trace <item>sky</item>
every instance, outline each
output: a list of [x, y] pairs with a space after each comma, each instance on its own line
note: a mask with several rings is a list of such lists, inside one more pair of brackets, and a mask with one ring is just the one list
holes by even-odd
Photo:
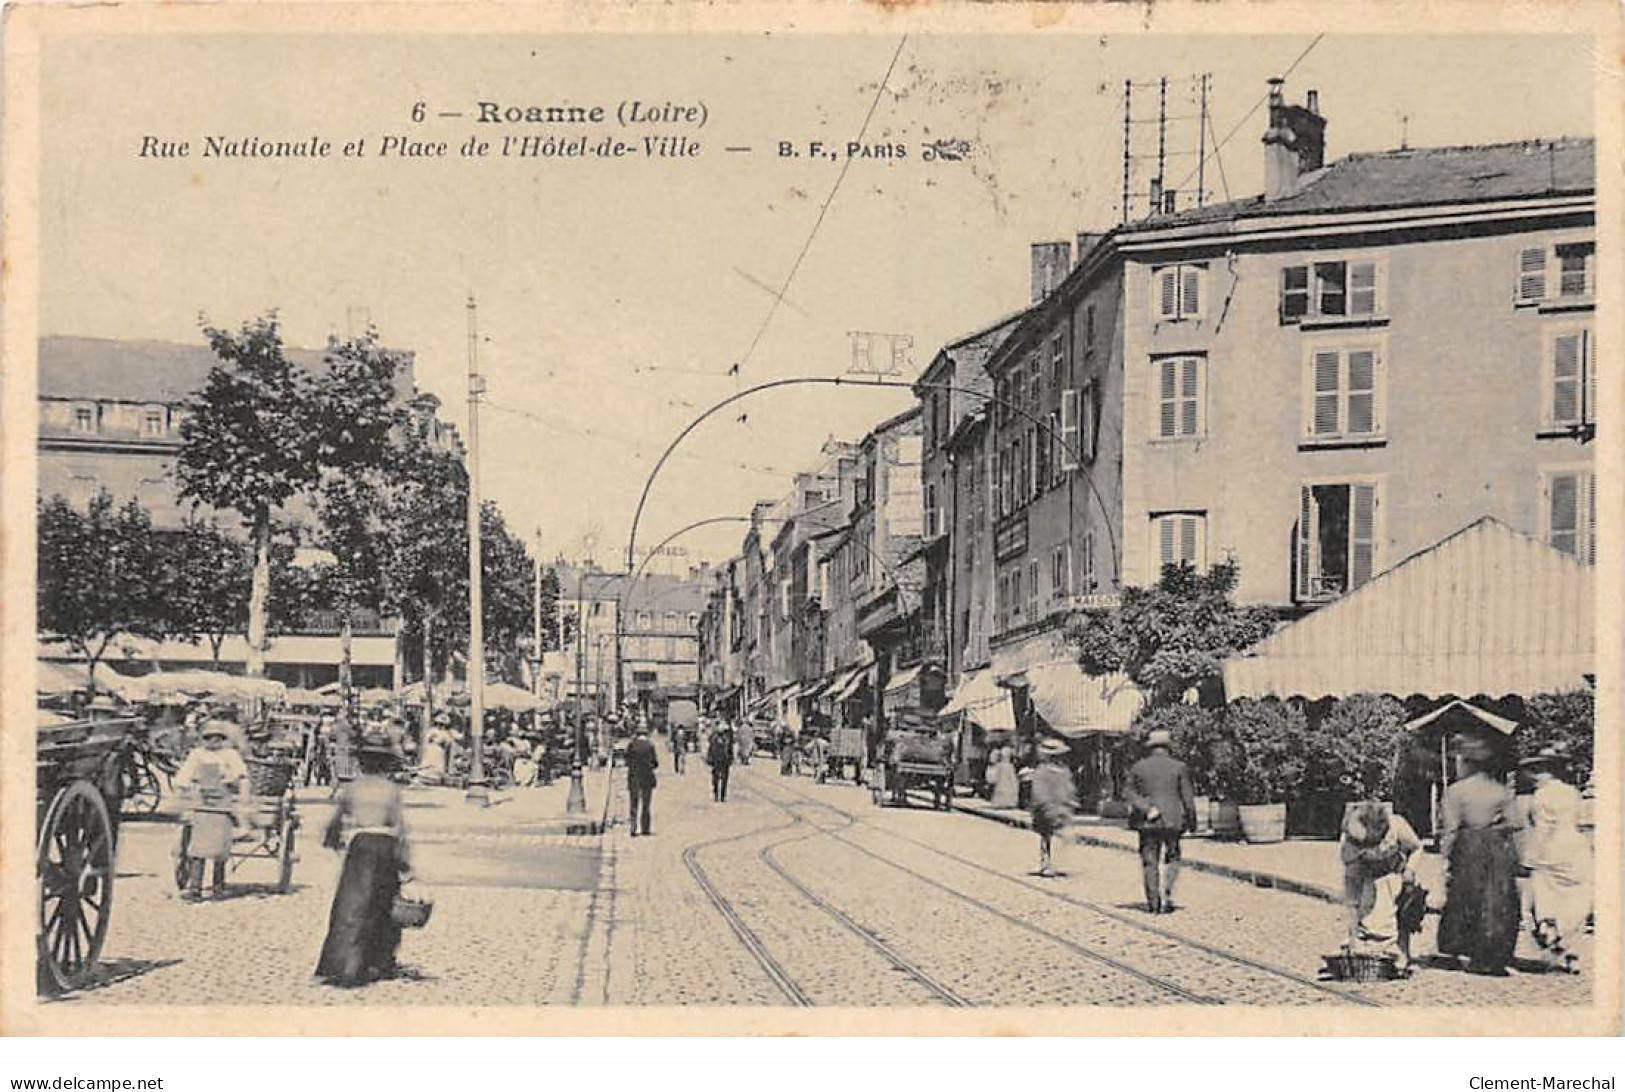
[[[916, 373], [941, 345], [1027, 305], [1030, 243], [1115, 225], [1122, 181], [1123, 82], [1169, 79], [1168, 183], [1192, 195], [1197, 107], [1191, 78], [1210, 74], [1209, 199], [1255, 194], [1261, 188], [1264, 81], [1290, 67], [1288, 99], [1318, 89], [1330, 160], [1349, 152], [1591, 134], [1591, 47], [1580, 37], [1093, 36], [1069, 33], [986, 36], [639, 35], [78, 37], [48, 41], [42, 71], [41, 334], [198, 341], [198, 316], [230, 326], [277, 307], [289, 344], [318, 347], [362, 308], [387, 344], [416, 352], [418, 385], [442, 398], [446, 419], [466, 424], [467, 297], [478, 300], [478, 363], [488, 390], [479, 415], [481, 484], [521, 535], [540, 534], [544, 556], [621, 558], [638, 494], [661, 451], [696, 415], [746, 386], [792, 376], [841, 374], [851, 365], [850, 330], [912, 336]], [[654, 482], [638, 539], [647, 546], [695, 519], [746, 514], [754, 500], [780, 497], [829, 436], [854, 439], [911, 402], [908, 392], [792, 387], [754, 396], [706, 420]], [[573, 132], [565, 128], [474, 123], [475, 103], [606, 105], [632, 100], [705, 106], [703, 127], [582, 125], [592, 139], [682, 132], [703, 147], [686, 159], [461, 159], [465, 139]], [[201, 159], [203, 137], [367, 140], [364, 156], [311, 161]], [[866, 142], [904, 144], [904, 160], [813, 158], [808, 141], [841, 146], [865, 129]], [[694, 561], [735, 553], [743, 527], [722, 523], [678, 540]], [[385, 136], [448, 142], [448, 158], [406, 160], [374, 154]], [[923, 142], [967, 140], [965, 161], [924, 163]], [[187, 158], [139, 157], [145, 136], [192, 143]], [[1156, 119], [1156, 89], [1136, 87], [1133, 117]], [[1156, 125], [1135, 123], [1135, 153], [1154, 154]], [[780, 140], [804, 154], [779, 157]], [[1137, 189], [1151, 165], [1137, 160]]]

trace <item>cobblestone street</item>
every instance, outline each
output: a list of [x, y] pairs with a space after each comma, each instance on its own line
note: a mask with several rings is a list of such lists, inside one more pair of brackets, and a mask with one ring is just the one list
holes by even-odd
[[[1059, 848], [1060, 878], [1038, 879], [1035, 837], [977, 817], [913, 808], [877, 808], [861, 788], [781, 777], [771, 759], [736, 768], [729, 802], [712, 804], [705, 766], [692, 761], [685, 776], [664, 772], [654, 801], [654, 836], [629, 837], [619, 773], [589, 777], [589, 807], [601, 813], [606, 789], [611, 827], [601, 836], [562, 832], [563, 787], [512, 792], [486, 811], [471, 807], [453, 790], [414, 790], [409, 796], [416, 870], [436, 893], [430, 925], [404, 935], [402, 977], [353, 992], [324, 988], [311, 981], [340, 859], [319, 845], [328, 808], [317, 793], [301, 801], [300, 856], [291, 893], [274, 894], [270, 862], [245, 862], [232, 897], [195, 906], [177, 900], [170, 855], [177, 827], [167, 823], [128, 823], [121, 836], [117, 900], [102, 986], [61, 999], [60, 1004], [467, 1004], [953, 1006], [1233, 1004], [1251, 1005], [1580, 1005], [1590, 999], [1590, 978], [1522, 972], [1494, 980], [1424, 966], [1411, 980], [1355, 986], [1317, 982], [1320, 957], [1341, 942], [1341, 911], [1327, 902], [1188, 870], [1181, 880], [1178, 913], [1151, 919], [1140, 907], [1138, 862], [1131, 853], [1075, 844]], [[1336, 866], [1336, 844], [1325, 843], [1328, 873]], [[1431, 923], [1417, 950], [1431, 952]]]

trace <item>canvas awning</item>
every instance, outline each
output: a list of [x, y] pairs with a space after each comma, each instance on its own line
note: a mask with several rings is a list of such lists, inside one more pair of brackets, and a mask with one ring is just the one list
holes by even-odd
[[1224, 665], [1226, 697], [1344, 696], [1363, 692], [1436, 697], [1521, 694], [1579, 688], [1593, 672], [1594, 569], [1572, 557], [1487, 517], [1398, 564], [1343, 598], [1284, 628]]
[[998, 686], [990, 669], [981, 669], [969, 672], [962, 676], [951, 698], [939, 712], [940, 717], [978, 709], [1010, 700], [1008, 693]]
[[1144, 694], [1125, 675], [1090, 676], [1073, 660], [1063, 660], [1028, 667], [1025, 672], [1029, 697], [1035, 713], [1043, 719], [1052, 732], [1071, 737], [1095, 733], [1122, 734], [1129, 730], [1144, 704]]
[[920, 665], [915, 665], [892, 676], [885, 685], [885, 693], [889, 695], [903, 691], [913, 684], [920, 674]]
[[1460, 713], [1504, 735], [1511, 735], [1518, 729], [1517, 722], [1490, 712], [1472, 703], [1456, 698], [1437, 709], [1412, 719], [1404, 726], [1407, 731], [1421, 731], [1431, 726], [1445, 717]]
[[[85, 663], [62, 663], [38, 659], [36, 675], [36, 694], [44, 696], [54, 696], [91, 690], [90, 670]], [[123, 675], [104, 663], [97, 666], [94, 680], [96, 689], [125, 697], [133, 677]]]
[[855, 695], [867, 681], [869, 669], [868, 665], [851, 669], [837, 688], [831, 691], [829, 700], [838, 701], [844, 701]]

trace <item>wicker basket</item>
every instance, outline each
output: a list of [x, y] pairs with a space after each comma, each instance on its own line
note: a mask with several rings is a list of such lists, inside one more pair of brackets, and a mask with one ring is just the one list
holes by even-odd
[[251, 794], [258, 796], [279, 796], [286, 792], [291, 782], [294, 769], [293, 763], [284, 759], [272, 759], [250, 758], [245, 760], [249, 775]]
[[1390, 980], [1400, 977], [1396, 958], [1389, 954], [1346, 952], [1324, 956], [1324, 974], [1335, 981], [1366, 983]]
[[428, 921], [433, 911], [433, 902], [426, 899], [419, 899], [397, 894], [392, 901], [391, 910], [391, 917], [394, 923], [404, 928], [422, 928]]

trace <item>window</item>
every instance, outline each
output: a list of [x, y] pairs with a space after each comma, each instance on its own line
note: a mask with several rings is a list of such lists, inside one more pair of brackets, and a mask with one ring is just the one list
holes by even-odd
[[1050, 474], [1051, 432], [1046, 428], [1042, 430], [1035, 429], [1029, 432], [1030, 441], [1034, 446], [1033, 469], [1033, 486], [1032, 493], [1034, 497], [1039, 495], [1050, 485]]
[[1059, 544], [1052, 549], [1052, 593], [1057, 598], [1064, 598], [1072, 595], [1070, 564], [1070, 547], [1066, 544]]
[[153, 437], [163, 436], [166, 432], [166, 413], [163, 407], [148, 407], [143, 411], [142, 428], [142, 436]]
[[1304, 387], [1304, 423], [1306, 436], [1315, 440], [1368, 439], [1383, 435], [1384, 370], [1378, 345], [1353, 347], [1307, 347]]
[[74, 431], [84, 434], [92, 434], [98, 431], [98, 421], [99, 415], [94, 405], [77, 405], [74, 410]]
[[1095, 343], [1095, 306], [1092, 302], [1086, 306], [1084, 314], [1084, 329], [1085, 353], [1092, 351]]
[[1545, 428], [1570, 429], [1595, 423], [1596, 384], [1595, 347], [1588, 327], [1551, 330], [1546, 339], [1542, 422]]
[[1177, 265], [1153, 269], [1152, 318], [1158, 321], [1175, 321], [1188, 318], [1199, 318], [1202, 313], [1202, 283], [1206, 268], [1200, 265]]
[[1079, 442], [1081, 457], [1088, 462], [1093, 463], [1097, 446], [1098, 394], [1099, 387], [1091, 380], [1083, 386], [1079, 401]]
[[688, 625], [691, 630], [697, 630], [699, 625], [700, 615], [695, 612], [690, 612], [688, 616]]
[[1189, 564], [1198, 569], [1205, 568], [1205, 512], [1175, 512], [1152, 515], [1151, 522], [1153, 536], [1152, 551], [1160, 566]]
[[994, 608], [994, 614], [996, 621], [996, 627], [1001, 631], [1008, 627], [1009, 580], [1007, 574], [1002, 573], [997, 576], [996, 583], [996, 592]]
[[674, 611], [667, 611], [665, 617], [666, 629], [669, 631], [675, 631], [678, 627], [678, 613]]
[[1059, 413], [1051, 412], [1048, 416], [1045, 435], [1050, 486], [1059, 485], [1063, 479], [1063, 454], [1061, 446], [1060, 420]]
[[1061, 448], [1059, 469], [1066, 471], [1075, 470], [1078, 466], [1078, 460], [1084, 449], [1080, 446], [1079, 403], [1079, 392], [1073, 388], [1062, 392], [1059, 415]]
[[1199, 436], [1204, 432], [1203, 395], [1205, 360], [1199, 356], [1155, 359], [1152, 363], [1156, 373], [1158, 418], [1155, 435], [1163, 439]]
[[639, 629], [647, 629], [651, 627], [651, 616], [649, 612], [645, 611], [639, 611], [637, 617]]
[[1331, 261], [1282, 267], [1280, 286], [1280, 315], [1282, 323], [1294, 323], [1307, 318], [1368, 318], [1383, 315], [1384, 309], [1380, 286], [1381, 272], [1377, 260]]
[[1551, 247], [1541, 246], [1520, 248], [1516, 271], [1515, 302], [1519, 304], [1535, 304], [1551, 300], [1581, 300], [1590, 298], [1595, 292], [1594, 242], [1588, 240], [1559, 243]]
[[1094, 531], [1085, 532], [1080, 545], [1080, 575], [1079, 592], [1084, 595], [1094, 592], [1097, 586]]
[[1042, 375], [1039, 357], [1035, 354], [1028, 363], [1028, 398], [1027, 403], [1029, 412], [1037, 414], [1042, 402]]
[[1545, 473], [1543, 483], [1546, 539], [1555, 548], [1588, 564], [1595, 564], [1595, 476], [1591, 470], [1565, 470]]
[[1063, 335], [1057, 332], [1050, 340], [1051, 381], [1054, 386], [1059, 387], [1063, 380], [1065, 364], [1065, 356]]
[[1375, 574], [1377, 535], [1378, 494], [1375, 482], [1345, 482], [1340, 483], [1305, 485], [1301, 488], [1297, 543], [1297, 589], [1299, 601], [1317, 601], [1336, 597], [1365, 584]]
[[926, 538], [936, 538], [940, 532], [940, 515], [937, 499], [937, 487], [935, 483], [925, 483], [923, 498], [925, 534]]
[[1019, 564], [1009, 572], [1009, 611], [1007, 619], [1007, 625], [1013, 626], [1022, 615], [1023, 604], [1022, 589], [1022, 574]]
[[1000, 476], [1002, 469], [1002, 459], [996, 451], [985, 456], [983, 460], [986, 467], [989, 494], [988, 507], [990, 517], [996, 519], [1001, 513], [1000, 507], [1002, 495], [1000, 484]]
[[1027, 593], [1027, 618], [1029, 622], [1036, 621], [1040, 616], [1038, 607], [1039, 597], [1039, 584], [1040, 562], [1035, 558], [1028, 561], [1026, 589]]

